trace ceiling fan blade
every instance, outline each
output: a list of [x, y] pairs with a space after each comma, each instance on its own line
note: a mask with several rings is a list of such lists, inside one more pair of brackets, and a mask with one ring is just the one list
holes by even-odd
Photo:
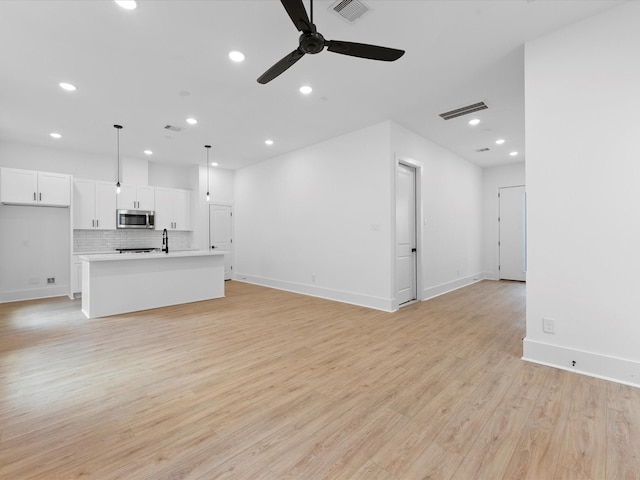
[[336, 53], [369, 59], [385, 61], [394, 61], [400, 58], [405, 52], [404, 50], [359, 43], [332, 40], [326, 42], [328, 51]]
[[257, 83], [265, 84], [269, 82], [284, 72], [305, 55], [306, 54], [299, 49], [297, 49], [292, 52], [283, 58], [266, 71], [264, 74], [257, 79]]
[[314, 30], [307, 14], [302, 0], [281, 0], [281, 2], [299, 32], [310, 32]]

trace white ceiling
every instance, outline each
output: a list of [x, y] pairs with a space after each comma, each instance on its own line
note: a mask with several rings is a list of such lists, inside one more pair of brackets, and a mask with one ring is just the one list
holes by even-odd
[[[407, 50], [397, 62], [377, 62], [325, 52], [307, 56], [266, 86], [255, 82], [258, 76], [298, 46], [298, 33], [278, 0], [139, 1], [137, 10], [125, 11], [111, 1], [44, 1], [4, 0], [0, 2], [0, 140], [36, 144], [115, 156], [116, 136], [112, 124], [121, 123], [120, 151], [122, 156], [146, 158], [154, 162], [185, 165], [202, 163], [206, 159], [204, 144], [212, 144], [211, 156], [223, 168], [235, 169], [391, 118], [482, 167], [524, 161], [524, 42], [624, 2], [609, 0], [456, 0], [362, 0], [374, 10], [352, 25], [329, 10], [334, 0], [314, 1], [314, 22], [325, 38], [374, 44]], [[469, 116], [444, 122], [437, 114], [483, 100], [490, 108], [475, 115], [483, 121], [476, 128], [468, 125]], [[243, 63], [235, 64], [226, 57], [231, 50], [241, 50], [247, 57]], [[62, 80], [77, 85], [78, 91], [69, 94], [57, 86]], [[315, 91], [306, 98], [297, 91], [302, 84], [310, 84]], [[167, 123], [184, 129], [177, 134], [163, 129]], [[199, 119], [196, 127], [185, 124], [189, 115]], [[48, 133], [60, 132], [64, 138], [54, 141]], [[508, 141], [501, 147], [493, 143], [501, 136]], [[276, 142], [269, 148], [263, 142], [269, 137]], [[521, 153], [514, 159], [507, 154], [514, 149]], [[144, 149], [154, 150], [152, 157], [144, 157]], [[488, 146], [490, 152], [474, 152]]]

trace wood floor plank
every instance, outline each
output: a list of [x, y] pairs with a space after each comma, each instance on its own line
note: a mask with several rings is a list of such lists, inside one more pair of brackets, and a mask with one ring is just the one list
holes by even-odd
[[314, 480], [505, 479], [636, 479], [640, 466], [640, 390], [521, 361], [525, 313], [525, 284], [486, 281], [389, 313], [236, 282], [226, 282], [226, 298], [90, 320], [81, 315], [80, 302], [62, 298], [0, 304], [0, 478], [14, 480]]

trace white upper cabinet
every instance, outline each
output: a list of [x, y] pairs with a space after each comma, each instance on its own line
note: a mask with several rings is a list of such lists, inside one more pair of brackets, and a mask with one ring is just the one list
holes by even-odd
[[156, 226], [156, 230], [160, 229], [175, 230], [191, 230], [190, 213], [190, 191], [185, 190], [156, 187], [155, 192], [155, 198], [156, 214], [155, 218]]
[[111, 230], [116, 228], [116, 198], [115, 185], [111, 182], [105, 182], [82, 179], [74, 179], [74, 214], [73, 229], [90, 229]]
[[0, 168], [0, 202], [10, 204], [33, 205], [65, 207], [70, 206], [71, 194], [71, 176], [65, 174], [42, 172], [8, 168]]
[[155, 196], [154, 187], [144, 186], [121, 185], [121, 192], [117, 196], [117, 209], [155, 210]]

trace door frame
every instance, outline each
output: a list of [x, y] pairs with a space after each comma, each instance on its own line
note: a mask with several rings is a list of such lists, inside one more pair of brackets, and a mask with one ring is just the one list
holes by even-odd
[[397, 276], [398, 272], [397, 263], [396, 213], [398, 178], [398, 167], [401, 165], [415, 169], [415, 224], [416, 246], [417, 251], [415, 256], [416, 292], [416, 300], [402, 305], [403, 307], [423, 300], [424, 296], [422, 274], [423, 255], [422, 250], [423, 240], [423, 223], [422, 190], [422, 185], [423, 167], [422, 163], [406, 156], [395, 154], [395, 161], [391, 162], [393, 170], [392, 200], [391, 213], [392, 217], [391, 240], [392, 277], [391, 281], [392, 303], [392, 310], [397, 311], [400, 307], [397, 295]]

